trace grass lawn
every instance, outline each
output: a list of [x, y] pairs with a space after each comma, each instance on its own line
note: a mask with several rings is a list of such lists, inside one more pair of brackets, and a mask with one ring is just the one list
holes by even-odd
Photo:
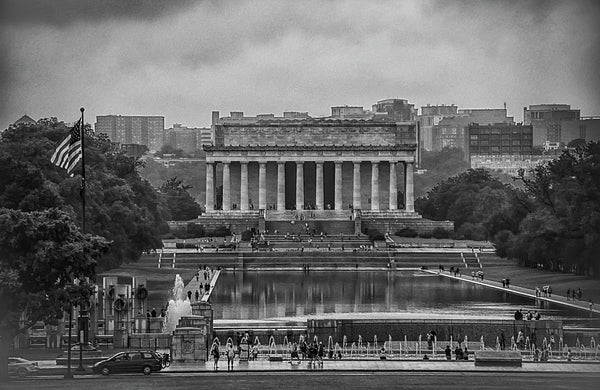
[[545, 285], [550, 285], [553, 291], [552, 295], [559, 295], [565, 298], [567, 289], [574, 289], [581, 288], [583, 293], [582, 297], [582, 301], [587, 301], [591, 299], [595, 304], [595, 309], [600, 303], [600, 280], [568, 273], [554, 272], [542, 269], [519, 267], [516, 261], [506, 260], [507, 264], [500, 266], [492, 266], [486, 267], [484, 262], [484, 268], [485, 278], [499, 282], [504, 278], [509, 278], [511, 285], [529, 288], [534, 290], [536, 286], [540, 288]]

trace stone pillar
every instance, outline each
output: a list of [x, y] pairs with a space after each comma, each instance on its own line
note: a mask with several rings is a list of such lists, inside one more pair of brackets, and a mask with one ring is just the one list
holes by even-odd
[[396, 162], [390, 162], [389, 181], [389, 210], [397, 210], [398, 206], [397, 205], [397, 181], [396, 166]]
[[413, 178], [414, 162], [406, 162], [405, 165], [405, 210], [409, 212], [414, 212], [414, 185]]
[[342, 176], [342, 172], [343, 162], [335, 162], [335, 186], [334, 190], [335, 194], [335, 199], [334, 206], [335, 210], [343, 210], [342, 197], [343, 181]]
[[224, 162], [223, 165], [223, 205], [222, 210], [226, 211], [231, 209], [230, 184], [230, 162]]
[[323, 182], [323, 162], [316, 162], [316, 210], [324, 210], [324, 205]]
[[285, 162], [278, 162], [277, 188], [278, 189], [277, 196], [277, 210], [285, 210]]
[[248, 190], [248, 162], [241, 162], [240, 171], [240, 211], [246, 211], [249, 209]]
[[303, 173], [303, 162], [296, 162], [296, 210], [302, 210], [304, 206], [304, 196]]
[[371, 162], [372, 171], [371, 178], [371, 210], [379, 210], [379, 165], [378, 167], [379, 162]]
[[259, 209], [265, 210], [266, 208], [266, 162], [259, 162]]
[[361, 209], [361, 181], [360, 162], [354, 162], [353, 181], [353, 209]]
[[214, 211], [214, 202], [214, 167], [213, 163], [207, 163], [206, 166], [206, 211]]

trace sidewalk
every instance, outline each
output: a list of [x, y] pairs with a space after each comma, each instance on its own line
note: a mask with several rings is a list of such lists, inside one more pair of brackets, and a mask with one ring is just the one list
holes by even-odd
[[[590, 312], [588, 301], [567, 300], [565, 296], [553, 295], [552, 297], [536, 296], [534, 290], [510, 284], [510, 288], [503, 287], [501, 282], [498, 282], [486, 279], [482, 280], [477, 278], [477, 276], [474, 278], [470, 275], [455, 276], [447, 271], [440, 272], [431, 270], [422, 270], [425, 272], [471, 283], [481, 285], [526, 297], [570, 307], [578, 309], [582, 309]], [[598, 305], [594, 305], [592, 311], [596, 315], [600, 314], [600, 309]]]
[[[487, 372], [577, 372], [600, 373], [600, 361], [561, 363], [541, 363], [523, 362], [523, 367], [511, 367], [491, 366], [485, 367], [475, 366], [474, 361], [420, 360], [329, 360], [325, 359], [321, 365], [315, 364], [309, 366], [307, 361], [302, 361], [299, 365], [295, 360], [292, 364], [286, 360], [282, 362], [273, 362], [265, 360], [253, 361], [238, 361], [236, 358], [233, 371], [244, 372], [263, 372], [304, 371], [354, 372], [363, 371], [410, 371]], [[170, 373], [201, 372], [213, 372], [213, 361], [194, 363], [176, 363], [166, 368], [161, 372]], [[220, 359], [217, 372], [227, 371], [227, 360]]]

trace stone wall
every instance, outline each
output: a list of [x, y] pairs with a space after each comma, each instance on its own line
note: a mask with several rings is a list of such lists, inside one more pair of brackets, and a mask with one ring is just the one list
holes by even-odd
[[434, 229], [441, 228], [450, 232], [454, 232], [454, 221], [436, 221], [425, 219], [395, 219], [391, 218], [375, 219], [370, 219], [362, 218], [362, 232], [367, 233], [374, 229], [382, 233], [388, 232], [392, 235], [399, 230], [406, 228], [412, 229], [419, 233], [432, 233]]
[[383, 123], [351, 121], [308, 121], [289, 123], [272, 123], [236, 125], [227, 124], [215, 125], [215, 145], [226, 145], [230, 146], [247, 145], [377, 145], [391, 145], [415, 142], [415, 126], [411, 124]]

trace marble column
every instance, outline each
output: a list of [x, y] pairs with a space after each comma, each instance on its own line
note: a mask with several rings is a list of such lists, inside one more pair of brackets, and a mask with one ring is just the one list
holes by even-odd
[[230, 184], [230, 162], [223, 162], [223, 198], [222, 210], [226, 211], [231, 209]]
[[304, 207], [304, 190], [303, 167], [303, 162], [296, 162], [296, 209], [301, 211]]
[[371, 174], [371, 210], [375, 210], [375, 211], [379, 210], [379, 162], [371, 162], [372, 173]]
[[343, 210], [342, 197], [343, 182], [342, 179], [342, 172], [343, 162], [335, 162], [335, 184], [334, 193], [335, 191], [334, 198], [335, 199], [334, 206], [335, 210]]
[[353, 164], [354, 168], [353, 173], [353, 209], [361, 209], [361, 177], [360, 162], [354, 162]]
[[248, 185], [248, 162], [241, 162], [240, 171], [240, 211], [247, 211], [249, 208]]
[[206, 166], [206, 211], [213, 211], [215, 202], [214, 195], [214, 167], [213, 163], [207, 163]]
[[389, 210], [397, 210], [397, 181], [396, 166], [396, 162], [390, 162], [389, 181]]
[[277, 186], [278, 191], [277, 194], [277, 210], [285, 210], [285, 162], [278, 162]]
[[414, 162], [405, 162], [405, 179], [406, 177], [405, 184], [405, 210], [409, 212], [414, 212], [414, 183], [413, 179], [414, 169]]
[[324, 204], [323, 181], [323, 166], [324, 162], [316, 162], [316, 198], [315, 196], [316, 202], [316, 210], [324, 210]]
[[266, 209], [266, 162], [259, 162], [259, 209], [264, 210]]

